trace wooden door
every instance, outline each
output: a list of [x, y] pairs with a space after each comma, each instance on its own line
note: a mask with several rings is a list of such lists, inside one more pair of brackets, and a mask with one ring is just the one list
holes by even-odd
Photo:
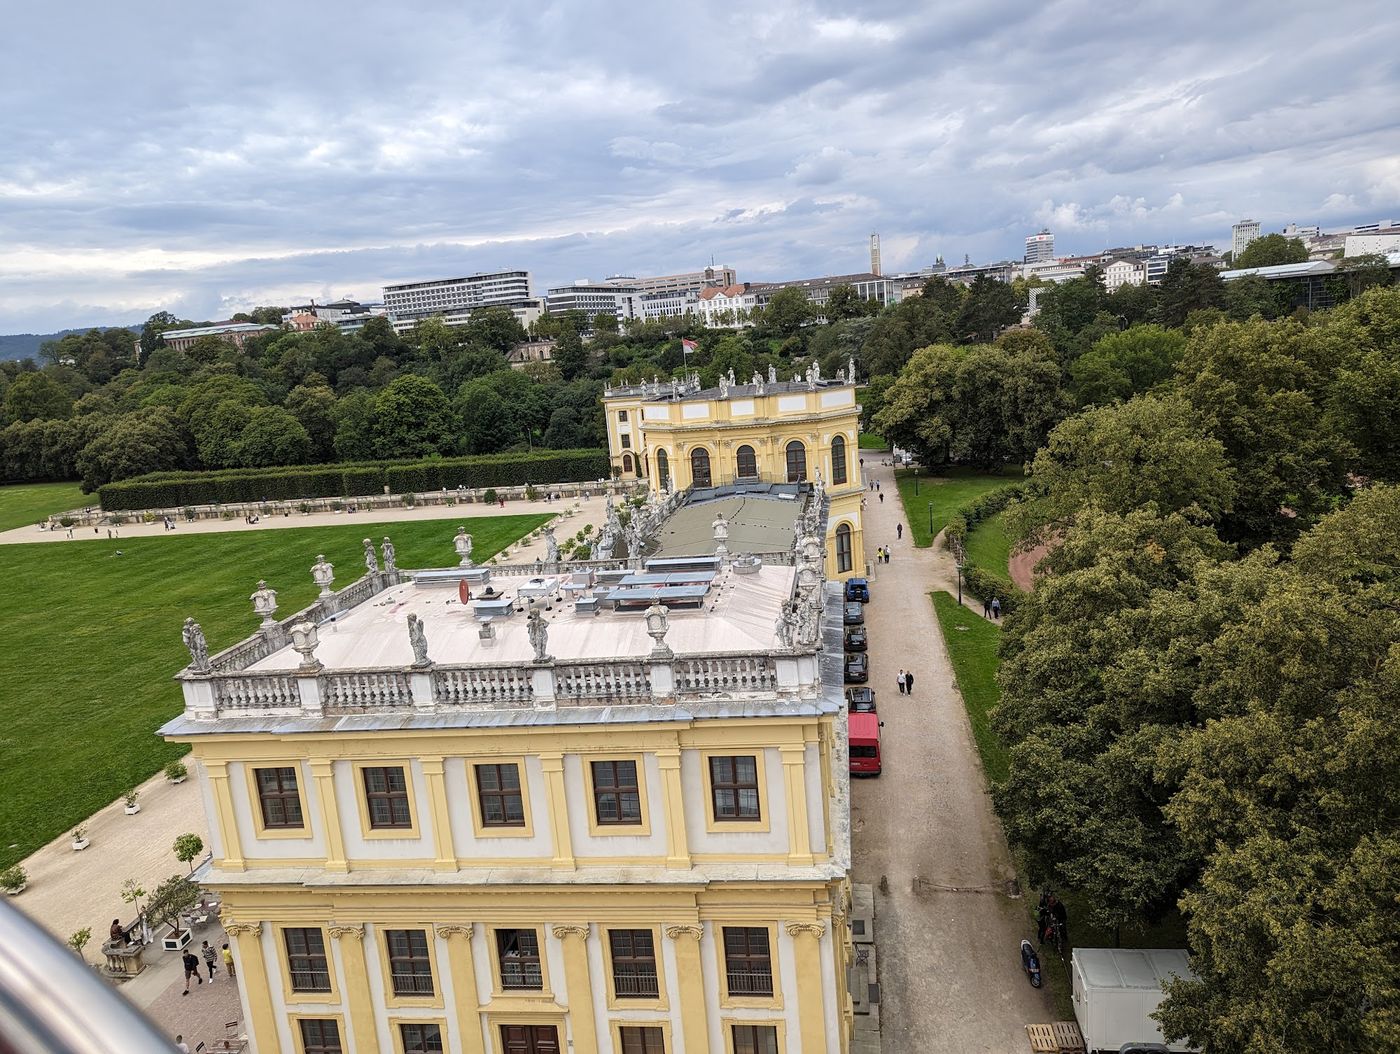
[[501, 1030], [503, 1048], [506, 1054], [561, 1054], [557, 1028], [553, 1026], [502, 1025]]

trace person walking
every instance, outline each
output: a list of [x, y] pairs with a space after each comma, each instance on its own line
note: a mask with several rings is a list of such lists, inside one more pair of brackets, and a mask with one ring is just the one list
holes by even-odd
[[897, 538], [902, 540], [902, 535], [903, 527], [902, 523], [897, 523]]
[[881, 487], [879, 482], [878, 479], [875, 483], [875, 488], [878, 493], [881, 489]]
[[206, 939], [202, 944], [201, 955], [207, 968], [209, 979], [212, 983], [216, 967], [216, 960], [217, 954], [215, 950]]
[[898, 688], [900, 694], [905, 694], [906, 675], [903, 669], [901, 669], [898, 674], [897, 680]]
[[890, 561], [891, 553], [890, 547], [886, 546], [885, 551], [884, 560], [887, 565]]
[[991, 604], [989, 599], [984, 597], [983, 600], [983, 618], [990, 620], [991, 616]]
[[912, 696], [914, 680], [914, 676], [912, 671], [905, 674], [905, 686], [906, 694]]
[[1001, 612], [1001, 603], [998, 597], [994, 597], [991, 603], [992, 618], [996, 620], [999, 620]]
[[881, 504], [883, 504], [884, 498], [884, 497], [883, 492], [879, 493], [879, 499]]
[[183, 1054], [190, 1054], [188, 1045], [184, 1043], [182, 1034], [178, 1034], [175, 1038], [175, 1049]]
[[222, 946], [221, 952], [225, 970], [228, 977], [232, 979], [236, 977], [236, 971], [233, 957], [227, 941]]
[[182, 961], [184, 972], [185, 987], [182, 995], [188, 996], [189, 992], [189, 982], [192, 977], [202, 986], [204, 979], [200, 976], [198, 959], [187, 947], [182, 956]]

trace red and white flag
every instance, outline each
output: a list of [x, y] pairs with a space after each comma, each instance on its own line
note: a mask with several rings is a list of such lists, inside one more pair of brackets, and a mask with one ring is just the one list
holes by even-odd
[[682, 341], [683, 354], [687, 354], [695, 352], [698, 350], [698, 346], [696, 342], [692, 340], [683, 338]]

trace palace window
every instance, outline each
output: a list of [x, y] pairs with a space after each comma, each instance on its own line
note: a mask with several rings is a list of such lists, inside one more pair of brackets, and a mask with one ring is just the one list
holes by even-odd
[[501, 985], [504, 990], [543, 990], [542, 970], [537, 930], [531, 929], [501, 929], [496, 931], [496, 938]]
[[716, 756], [709, 759], [714, 819], [718, 821], [749, 820], [761, 819], [756, 756]]
[[255, 768], [255, 776], [264, 828], [293, 829], [305, 827], [297, 783], [296, 769], [292, 767]]
[[615, 998], [655, 998], [659, 993], [659, 986], [653, 932], [646, 929], [634, 930], [609, 930], [609, 938], [613, 976]]
[[637, 825], [641, 823], [640, 791], [638, 781], [637, 762], [630, 760], [618, 761], [595, 761], [591, 763], [596, 821], [600, 825]]
[[787, 445], [786, 452], [787, 482], [792, 483], [806, 481], [807, 475], [806, 450], [804, 444], [795, 440]]
[[409, 996], [434, 995], [434, 990], [431, 956], [426, 931], [422, 930], [385, 930], [393, 993], [397, 996]]
[[664, 449], [658, 449], [656, 456], [657, 476], [662, 489], [669, 490], [671, 486], [671, 481], [669, 467], [669, 461], [667, 453]]
[[333, 1019], [300, 1019], [299, 1024], [302, 1054], [343, 1054], [338, 1022]]
[[482, 826], [489, 827], [526, 827], [519, 767], [513, 764], [484, 764], [475, 766]]
[[838, 435], [833, 438], [831, 446], [832, 472], [832, 481], [834, 485], [844, 484], [848, 481], [846, 443], [843, 436]]
[[737, 448], [736, 455], [736, 463], [737, 475], [739, 479], [754, 479], [758, 477], [755, 452], [752, 446], [745, 444]]
[[708, 451], [702, 447], [694, 447], [690, 455], [692, 483], [698, 487], [707, 487], [711, 485], [710, 459]]
[[619, 1029], [621, 1041], [621, 1054], [665, 1054], [663, 1029], [653, 1026], [623, 1026]]
[[775, 1026], [751, 1025], [732, 1025], [733, 1054], [778, 1054], [777, 1032]]
[[853, 568], [853, 556], [852, 533], [850, 525], [842, 522], [836, 529], [836, 549], [838, 573], [850, 572]]
[[428, 1023], [418, 1024], [403, 1023], [399, 1025], [403, 1054], [442, 1054], [444, 1047], [440, 1025]]
[[370, 828], [375, 829], [412, 828], [412, 820], [405, 771], [401, 766], [387, 767], [367, 767], [362, 770]]
[[723, 927], [723, 936], [727, 990], [731, 996], [769, 996], [773, 994], [771, 954], [769, 944], [769, 930], [764, 927]]
[[328, 992], [332, 990], [328, 962], [322, 930], [318, 928], [290, 928], [283, 931], [292, 991], [297, 992]]

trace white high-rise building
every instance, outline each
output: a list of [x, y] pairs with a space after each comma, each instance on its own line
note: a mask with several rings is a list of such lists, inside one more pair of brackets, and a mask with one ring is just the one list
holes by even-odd
[[1031, 264], [1050, 261], [1054, 259], [1054, 235], [1047, 229], [1042, 229], [1039, 233], [1029, 236], [1025, 240], [1025, 248], [1024, 263]]
[[882, 266], [880, 244], [880, 237], [878, 233], [872, 233], [870, 237], [870, 250], [871, 272], [877, 276], [882, 274]]
[[1261, 222], [1247, 219], [1236, 223], [1232, 227], [1232, 261], [1237, 260], [1239, 256], [1249, 244], [1260, 236], [1261, 228]]

